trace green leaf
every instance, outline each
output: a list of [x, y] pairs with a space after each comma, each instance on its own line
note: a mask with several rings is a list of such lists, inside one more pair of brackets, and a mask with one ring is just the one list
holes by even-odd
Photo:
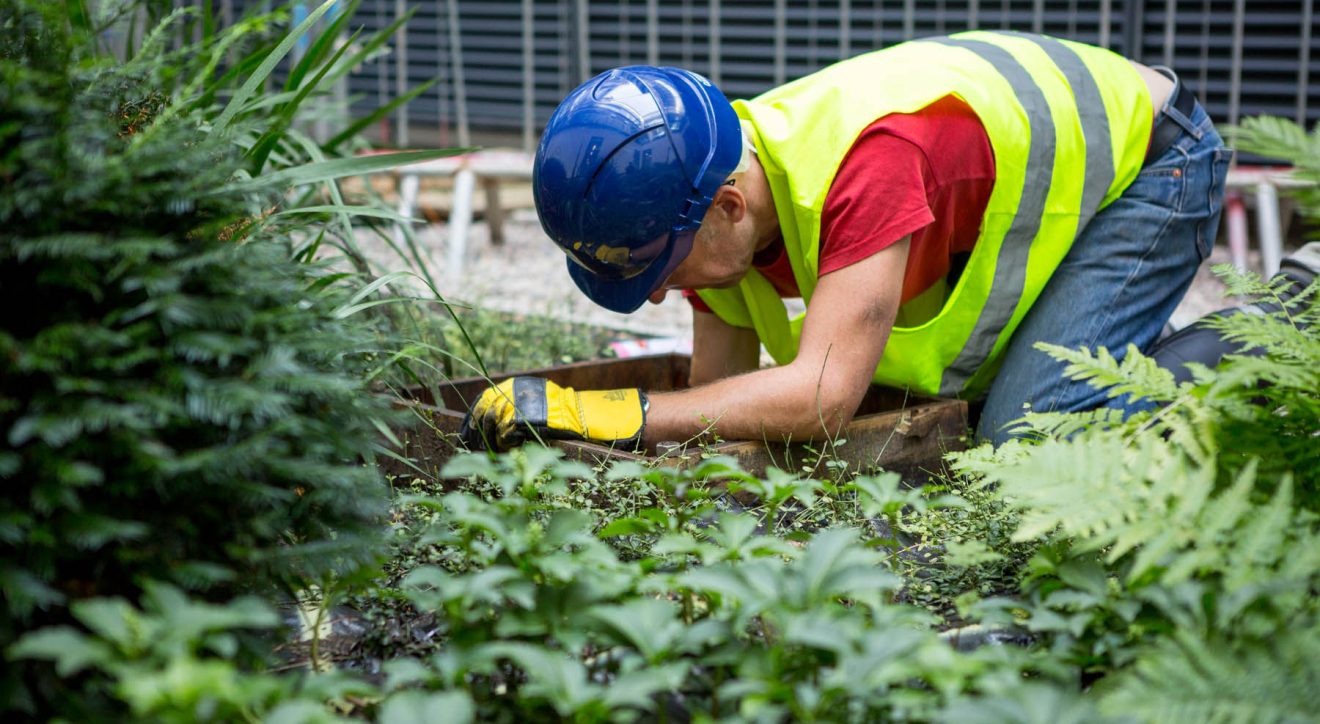
[[683, 685], [692, 666], [691, 662], [675, 662], [657, 666], [650, 666], [621, 674], [604, 689], [604, 703], [610, 707], [631, 707], [651, 712], [656, 706], [655, 695], [664, 692], [678, 691]]
[[397, 30], [410, 20], [421, 6], [414, 5], [398, 16], [389, 24], [378, 31], [372, 36], [346, 61], [342, 63], [326, 78], [331, 81], [337, 80], [355, 69], [369, 57], [391, 40]]
[[305, 85], [313, 87], [317, 86], [321, 77], [329, 70], [361, 31], [355, 31], [351, 39], [342, 45], [329, 62], [323, 62], [332, 45], [338, 38], [345, 25], [357, 11], [361, 0], [350, 0], [337, 9], [335, 17], [310, 45], [296, 65], [291, 70], [283, 88], [288, 90], [304, 86], [303, 80], [313, 67], [321, 66], [315, 81]]
[[585, 511], [569, 509], [555, 511], [547, 524], [544, 541], [546, 546], [553, 548], [560, 548], [575, 542], [581, 542], [591, 539], [590, 532], [594, 524], [591, 515]]
[[968, 567], [980, 565], [985, 563], [1003, 560], [1004, 556], [980, 541], [971, 540], [965, 542], [949, 541], [945, 544], [946, 554], [946, 562], [950, 565], [962, 567]]
[[331, 66], [348, 48], [353, 39], [358, 35], [356, 31], [344, 45], [340, 47], [328, 64], [322, 67], [311, 81], [300, 87], [294, 97], [278, 109], [274, 117], [269, 120], [269, 128], [248, 152], [252, 162], [249, 167], [254, 174], [259, 174], [264, 167], [270, 155], [283, 138], [286, 131], [293, 123], [302, 104], [311, 93], [316, 89]]
[[108, 645], [67, 626], [45, 628], [26, 634], [6, 651], [9, 657], [16, 659], [33, 659], [53, 661], [60, 677], [70, 676], [90, 667], [98, 667], [115, 660], [114, 652]]
[[340, 720], [332, 715], [326, 704], [318, 701], [298, 700], [290, 700], [281, 703], [265, 715], [262, 719], [264, 724], [313, 724], [323, 722], [335, 722]]
[[136, 622], [140, 618], [136, 609], [122, 599], [117, 598], [86, 599], [73, 603], [70, 607], [75, 617], [95, 633], [121, 647], [130, 647], [142, 632]]
[[388, 285], [408, 277], [415, 277], [416, 275], [408, 271], [395, 271], [377, 278], [356, 292], [345, 302], [332, 312], [335, 317], [341, 319], [351, 315], [362, 309], [370, 307], [372, 303], [364, 304], [360, 301]]
[[422, 722], [430, 722], [450, 724], [466, 724], [475, 720], [475, 707], [469, 694], [462, 691], [450, 691], [433, 693], [411, 690], [405, 690], [392, 695], [381, 705], [378, 721], [382, 724], [414, 724]]
[[481, 649], [481, 655], [494, 659], [507, 659], [512, 661], [527, 674], [529, 680], [520, 693], [531, 700], [542, 699], [551, 704], [561, 716], [570, 716], [582, 706], [601, 697], [602, 688], [588, 681], [585, 667], [577, 660], [560, 652], [525, 643], [500, 642], [485, 645]]
[[618, 519], [611, 522], [599, 531], [597, 535], [602, 539], [621, 536], [640, 535], [652, 533], [656, 530], [656, 525], [651, 521], [641, 518], [632, 517]]
[[385, 689], [394, 691], [406, 686], [426, 682], [434, 676], [430, 668], [417, 659], [404, 657], [389, 659], [381, 663], [381, 670], [385, 677]]
[[497, 467], [488, 455], [481, 453], [467, 453], [456, 456], [448, 461], [441, 470], [441, 478], [464, 478], [473, 477], [490, 480], [495, 479], [499, 472]]
[[352, 216], [379, 218], [400, 223], [406, 223], [416, 220], [412, 218], [403, 216], [391, 209], [368, 206], [361, 206], [349, 204], [326, 204], [320, 205], [303, 206], [284, 210], [267, 217], [267, 221], [293, 216], [318, 213], [345, 214]]
[[409, 164], [422, 162], [469, 152], [471, 149], [439, 149], [368, 155], [334, 159], [311, 163], [266, 174], [253, 180], [235, 183], [230, 190], [244, 190], [270, 187], [283, 188], [316, 183], [346, 176], [374, 173]]
[[589, 612], [590, 616], [608, 626], [616, 637], [632, 646], [650, 663], [660, 662], [682, 636], [684, 627], [677, 615], [679, 610], [671, 603], [657, 599], [637, 599], [618, 605], [593, 607]]

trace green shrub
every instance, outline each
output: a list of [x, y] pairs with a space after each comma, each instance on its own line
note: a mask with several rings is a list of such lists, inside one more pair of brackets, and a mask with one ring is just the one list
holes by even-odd
[[[114, 63], [87, 50], [92, 44], [58, 5], [26, 0], [2, 0], [0, 9], [0, 180], [0, 305], [8, 312], [0, 338], [0, 428], [7, 444], [0, 454], [0, 588], [4, 595], [0, 650], [34, 626], [69, 621], [69, 606], [88, 597], [121, 596], [133, 600], [154, 580], [219, 600], [238, 590], [291, 589], [332, 574], [344, 576], [377, 559], [376, 535], [386, 491], [372, 459], [389, 409], [362, 381], [379, 340], [370, 320], [348, 313], [351, 290], [315, 265], [293, 262], [293, 238], [277, 233], [252, 234], [253, 211], [279, 203], [278, 183], [239, 183], [245, 150], [231, 136], [209, 130], [208, 117], [173, 98], [179, 69], [161, 43], [149, 44], [128, 63]], [[73, 681], [59, 681], [48, 667], [12, 664], [3, 671], [5, 705], [85, 714]]]

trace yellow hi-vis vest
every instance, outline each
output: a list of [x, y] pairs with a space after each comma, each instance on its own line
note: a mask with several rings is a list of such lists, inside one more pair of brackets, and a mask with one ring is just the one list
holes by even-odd
[[[801, 294], [809, 304], [817, 280], [822, 206], [842, 159], [864, 129], [886, 114], [914, 112], [952, 93], [971, 106], [987, 132], [995, 163], [995, 181], [968, 264], [942, 305], [916, 326], [900, 326], [907, 316], [901, 307], [873, 381], [928, 395], [977, 397], [988, 388], [1007, 342], [1087, 222], [1131, 183], [1142, 165], [1151, 130], [1152, 108], [1147, 85], [1129, 62], [1108, 50], [1038, 35], [998, 32], [972, 32], [908, 42], [841, 62], [748, 101], [735, 101], [733, 106], [750, 131], [770, 187], [788, 257]], [[753, 329], [776, 362], [787, 365], [797, 353], [803, 316], [790, 320], [782, 300], [767, 280], [754, 269], [735, 288], [700, 290], [699, 295], [721, 319], [734, 326]]]

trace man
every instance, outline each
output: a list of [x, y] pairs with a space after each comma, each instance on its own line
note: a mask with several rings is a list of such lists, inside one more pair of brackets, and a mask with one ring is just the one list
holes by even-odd
[[[680, 69], [637, 66], [604, 72], [572, 92], [549, 121], [534, 164], [535, 201], [545, 231], [568, 255], [570, 276], [587, 296], [614, 311], [629, 312], [675, 289], [685, 290], [695, 308], [691, 390], [647, 395], [641, 390], [576, 391], [521, 377], [485, 391], [465, 425], [469, 442], [504, 448], [530, 436], [584, 438], [615, 444], [685, 440], [713, 428], [723, 439], [812, 438], [835, 434], [849, 422], [871, 381], [906, 388], [920, 394], [985, 399], [977, 436], [1002, 442], [1024, 410], [1081, 410], [1112, 403], [1087, 385], [1063, 379], [1062, 366], [1031, 346], [1038, 342], [1107, 348], [1120, 357], [1128, 344], [1150, 348], [1212, 245], [1230, 153], [1195, 99], [1168, 70], [1157, 71], [1095, 47], [1025, 33], [975, 32], [914, 41], [853, 58], [749, 100], [731, 103], [703, 77]], [[806, 313], [791, 320], [780, 298], [801, 296]], [[762, 344], [780, 366], [757, 370]]]

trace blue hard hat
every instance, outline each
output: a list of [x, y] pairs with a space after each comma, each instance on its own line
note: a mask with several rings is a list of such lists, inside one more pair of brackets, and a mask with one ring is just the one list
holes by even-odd
[[696, 73], [670, 67], [628, 66], [604, 72], [576, 88], [553, 113], [543, 135], [533, 164], [533, 187], [536, 207], [544, 230], [567, 254], [570, 277], [589, 298], [612, 311], [630, 313], [642, 305], [691, 251], [693, 238], [716, 192], [737, 166], [743, 146], [740, 122], [727, 98], [707, 80]]

